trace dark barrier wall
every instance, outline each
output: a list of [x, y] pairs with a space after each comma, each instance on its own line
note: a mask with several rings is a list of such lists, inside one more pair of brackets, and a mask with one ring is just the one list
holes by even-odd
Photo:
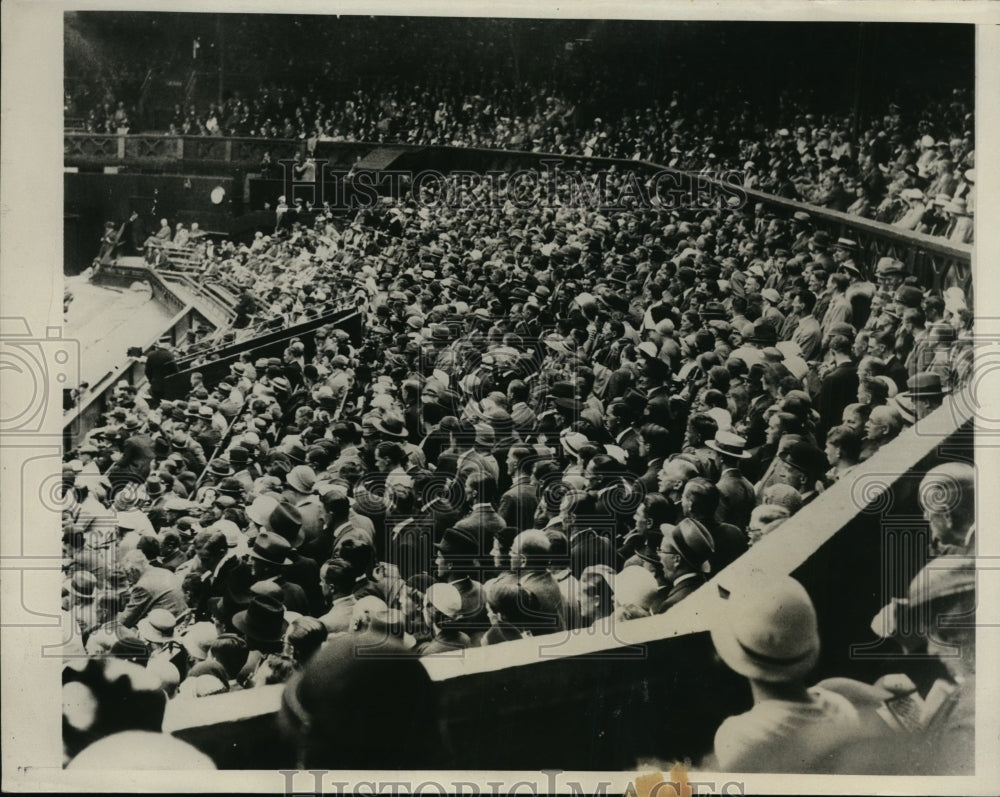
[[[70, 261], [70, 248], [65, 250], [64, 263], [65, 274], [75, 274], [89, 266], [98, 252], [105, 222], [111, 220], [119, 227], [135, 209], [139, 214], [147, 235], [156, 231], [160, 218], [167, 218], [173, 230], [179, 220], [187, 226], [196, 220], [203, 231], [227, 230], [232, 211], [229, 201], [239, 187], [231, 177], [206, 177], [171, 175], [65, 173], [64, 178], [64, 215], [72, 217], [74, 255]], [[221, 206], [213, 204], [210, 198], [211, 190], [220, 185], [225, 189], [227, 198]]]

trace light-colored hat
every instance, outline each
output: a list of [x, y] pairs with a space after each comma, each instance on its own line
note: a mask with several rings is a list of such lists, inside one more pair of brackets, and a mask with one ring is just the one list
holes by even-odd
[[310, 467], [306, 465], [298, 465], [291, 470], [286, 478], [288, 486], [297, 492], [304, 494], [309, 494], [313, 492], [315, 486], [316, 476], [315, 471]]
[[875, 376], [874, 379], [883, 383], [887, 386], [887, 397], [890, 398], [895, 397], [898, 393], [898, 387], [895, 381], [890, 377], [886, 375]]
[[174, 629], [176, 625], [176, 618], [170, 611], [163, 609], [153, 609], [147, 616], [138, 622], [136, 627], [140, 636], [148, 642], [168, 642], [174, 640]]
[[615, 603], [621, 606], [637, 606], [648, 611], [658, 590], [659, 586], [653, 573], [641, 566], [630, 566], [624, 568], [614, 579], [614, 597]]
[[278, 499], [271, 495], [259, 495], [246, 510], [247, 517], [259, 526], [266, 526], [267, 523], [272, 513], [279, 503]]
[[461, 595], [455, 587], [450, 584], [442, 583], [435, 583], [425, 592], [425, 603], [431, 606], [445, 616], [454, 619], [462, 613], [462, 600]]
[[725, 431], [716, 432], [715, 439], [705, 441], [705, 445], [719, 453], [725, 456], [741, 459], [746, 459], [751, 456], [745, 449], [747, 443], [746, 439], [734, 433]]
[[218, 637], [218, 632], [213, 622], [199, 622], [192, 625], [184, 634], [181, 641], [190, 657], [202, 661], [207, 659], [210, 647]]
[[816, 613], [808, 594], [801, 584], [791, 577], [759, 574], [731, 591], [724, 606], [719, 607], [719, 620], [710, 633], [719, 656], [732, 670], [751, 679], [769, 682], [793, 681], [804, 677], [812, 670], [818, 660], [820, 645]]
[[637, 352], [649, 358], [655, 358], [658, 354], [658, 350], [655, 344], [649, 341], [644, 341], [636, 348]]
[[68, 763], [67, 769], [84, 770], [108, 770], [122, 767], [123, 762], [127, 762], [129, 768], [135, 770], [162, 770], [168, 761], [170, 769], [187, 770], [216, 770], [211, 758], [192, 745], [166, 733], [132, 730], [108, 735], [90, 744]]

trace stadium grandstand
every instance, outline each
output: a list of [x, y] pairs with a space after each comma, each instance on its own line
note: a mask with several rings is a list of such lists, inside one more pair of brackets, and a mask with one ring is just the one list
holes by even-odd
[[124, 756], [157, 768], [419, 770], [628, 770], [677, 763], [720, 773], [970, 774], [975, 750], [973, 626], [941, 626], [939, 617], [975, 612], [975, 482], [972, 445], [974, 151], [973, 30], [951, 25], [641, 22], [74, 12], [65, 19], [65, 324], [84, 344], [81, 383], [65, 391], [62, 609], [74, 633], [65, 649], [63, 743], [66, 767], [113, 768]]

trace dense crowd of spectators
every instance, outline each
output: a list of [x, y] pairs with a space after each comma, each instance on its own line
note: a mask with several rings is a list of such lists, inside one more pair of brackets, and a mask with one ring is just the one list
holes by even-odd
[[[239, 355], [218, 382], [198, 371], [216, 356], [203, 351], [178, 374], [180, 353], [161, 346], [148, 353], [145, 385], [119, 384], [102, 422], [64, 456], [64, 603], [77, 655], [72, 692], [109, 690], [105, 669], [120, 658], [141, 666], [152, 717], [171, 702], [286, 682], [281, 721], [304, 766], [405, 768], [460, 764], [431, 758], [426, 675], [414, 659], [581, 629], [605, 634], [612, 624], [663, 614], [872, 456], [886, 456], [902, 430], [923, 422], [970, 376], [973, 318], [960, 287], [934, 292], [893, 257], [867, 258], [853, 240], [833, 238], [802, 211], [784, 219], [757, 205], [724, 202], [674, 209], [634, 206], [604, 212], [547, 204], [544, 178], [535, 199], [491, 209], [433, 203], [433, 197], [388, 199], [346, 222], [321, 208], [290, 208], [280, 198], [277, 228], [242, 247], [228, 242], [209, 251], [205, 273], [240, 294], [237, 325], [300, 320], [331, 299], [352, 298], [363, 323], [360, 336], [327, 326], [290, 342], [279, 356]], [[811, 603], [796, 584], [773, 579], [732, 604], [753, 608], [713, 635], [724, 663], [753, 681], [756, 706], [720, 728], [715, 755], [728, 768], [803, 771], [820, 764], [833, 745], [864, 738], [857, 700], [891, 697], [899, 683], [807, 690], [805, 679], [819, 652]], [[937, 555], [972, 553], [971, 477], [961, 471], [962, 499], [927, 508]], [[64, 719], [67, 761], [102, 736], [124, 728], [87, 712]], [[946, 731], [964, 742], [973, 667], [962, 660], [953, 682], [963, 709]], [[967, 571], [959, 568], [936, 594], [911, 594], [913, 603], [971, 597]], [[339, 721], [359, 692], [392, 713]], [[392, 716], [412, 744], [385, 747], [385, 716]], [[366, 661], [352, 654], [360, 642], [393, 654]], [[760, 715], [774, 732], [759, 739]]]
[[[360, 87], [329, 62], [305, 80], [266, 81], [249, 92], [232, 91], [222, 103], [176, 104], [163, 124], [170, 135], [259, 137], [298, 140], [311, 152], [326, 142], [360, 141], [485, 148], [645, 160], [692, 172], [740, 171], [747, 187], [964, 243], [972, 242], [975, 177], [973, 100], [968, 91], [956, 89], [946, 96], [927, 95], [920, 106], [906, 109], [892, 103], [862, 122], [847, 108], [837, 113], [819, 110], [810, 91], [785, 90], [778, 109], [754, 102], [732, 87], [696, 85], [663, 89], [647, 98], [631, 102], [617, 98], [619, 87], [587, 71], [583, 62], [557, 63], [522, 82], [483, 73], [449, 80], [444, 75], [462, 76], [463, 63], [444, 60], [437, 78], [406, 80], [373, 76]], [[82, 117], [85, 130], [102, 133], [136, 132], [136, 108], [121, 96], [135, 96], [107, 85], [99, 92], [68, 91], [66, 117]], [[581, 70], [593, 79], [581, 82]]]
[[784, 127], [725, 93], [715, 96], [715, 112], [706, 112], [703, 93], [674, 90], [668, 98], [610, 116], [587, 116], [579, 109], [583, 98], [527, 87], [515, 89], [494, 83], [481, 93], [456, 96], [452, 88], [388, 86], [380, 90], [356, 91], [338, 99], [312, 90], [306, 97], [288, 88], [264, 87], [252, 99], [235, 95], [222, 104], [202, 109], [176, 107], [169, 131], [173, 134], [247, 136], [304, 140], [310, 153], [324, 142], [363, 141], [488, 148], [644, 160], [687, 171], [715, 173], [738, 170], [750, 188], [965, 243], [971, 243], [975, 185], [973, 119], [969, 100], [958, 91], [944, 103], [932, 103], [915, 114], [904, 115], [894, 104], [862, 130], [856, 130], [852, 116], [809, 114], [807, 104], [790, 102]]

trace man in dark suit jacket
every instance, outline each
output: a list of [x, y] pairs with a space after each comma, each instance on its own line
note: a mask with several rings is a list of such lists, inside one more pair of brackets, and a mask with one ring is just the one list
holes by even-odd
[[538, 502], [536, 487], [531, 483], [530, 474], [533, 464], [534, 450], [521, 444], [511, 447], [507, 455], [506, 464], [513, 485], [501, 496], [497, 512], [507, 525], [522, 531], [533, 527], [533, 521]]
[[895, 355], [895, 338], [894, 333], [887, 331], [873, 333], [869, 339], [868, 353], [885, 361], [885, 375], [889, 376], [897, 386], [899, 391], [905, 391], [909, 373], [905, 364]]
[[646, 470], [638, 479], [642, 486], [646, 495], [657, 491], [660, 471], [667, 455], [669, 454], [670, 438], [668, 430], [658, 423], [646, 423], [640, 430], [640, 438], [639, 457], [646, 462]]
[[746, 437], [748, 447], [753, 448], [765, 443], [767, 422], [765, 418], [766, 411], [775, 403], [775, 397], [764, 388], [761, 392], [756, 394], [750, 400], [744, 421], [742, 425], [742, 434]]
[[707, 557], [712, 573], [719, 572], [748, 549], [748, 541], [745, 533], [735, 526], [717, 521], [716, 517], [720, 501], [720, 494], [718, 488], [706, 479], [699, 477], [689, 481], [685, 486], [682, 496], [682, 506], [686, 517], [697, 521], [709, 534], [713, 542], [712, 551]]
[[193, 546], [203, 569], [202, 577], [203, 585], [201, 598], [196, 613], [197, 619], [206, 620], [211, 619], [210, 600], [214, 598], [221, 598], [225, 595], [227, 587], [236, 578], [243, 575], [243, 582], [249, 584], [249, 567], [231, 553], [225, 535], [219, 530], [204, 530], [195, 535]]
[[273, 531], [262, 531], [257, 537], [250, 555], [254, 582], [271, 582], [280, 591], [283, 604], [287, 610], [309, 615], [312, 610], [305, 592], [301, 586], [287, 579], [286, 572], [291, 562], [289, 555], [292, 549], [287, 540]]
[[482, 571], [482, 560], [488, 552], [483, 550], [478, 529], [472, 528], [461, 529], [454, 527], [446, 530], [440, 542], [435, 544], [437, 551], [435, 566], [438, 579], [451, 584], [458, 592], [461, 598], [461, 610], [452, 616], [449, 627], [467, 634], [476, 645], [490, 626], [484, 587], [477, 579]]
[[467, 500], [471, 506], [470, 513], [454, 524], [455, 529], [476, 531], [481, 543], [481, 553], [486, 554], [492, 547], [493, 535], [503, 530], [508, 524], [495, 510], [497, 499], [497, 485], [492, 476], [482, 472], [476, 472], [469, 476], [465, 484]]
[[820, 416], [820, 425], [817, 436], [817, 442], [822, 443], [827, 430], [841, 422], [844, 408], [849, 404], [856, 401], [859, 382], [857, 372], [857, 366], [851, 358], [851, 341], [844, 336], [835, 334], [831, 337], [830, 348], [834, 358], [835, 366], [823, 377], [816, 401], [816, 408]]
[[154, 344], [153, 348], [147, 355], [145, 366], [145, 374], [150, 386], [150, 395], [158, 402], [163, 399], [182, 398], [186, 386], [175, 384], [179, 381], [169, 379], [179, 371], [173, 352], [160, 344]]
[[720, 497], [719, 507], [715, 517], [721, 522], [733, 525], [744, 531], [749, 523], [751, 513], [756, 504], [756, 496], [753, 486], [737, 468], [741, 461], [749, 458], [749, 454], [745, 451], [746, 440], [732, 432], [722, 431], [706, 443], [720, 458], [723, 464], [723, 469], [716, 484]]
[[152, 566], [144, 554], [138, 549], [125, 554], [123, 565], [127, 578], [132, 585], [129, 593], [127, 606], [118, 614], [118, 622], [125, 627], [133, 627], [153, 609], [165, 609], [178, 618], [187, 608], [180, 580], [175, 574], [164, 568]]
[[626, 451], [628, 456], [627, 463], [628, 470], [638, 476], [642, 474], [645, 469], [639, 451], [639, 432], [633, 425], [636, 419], [636, 413], [625, 401], [614, 401], [606, 409], [604, 419], [606, 429], [612, 438], [612, 442]]
[[704, 584], [706, 579], [702, 569], [705, 561], [712, 553], [712, 541], [708, 531], [703, 525], [690, 518], [685, 518], [663, 537], [658, 552], [665, 579], [669, 581], [672, 586], [665, 599], [659, 603], [656, 613], [663, 613], [691, 594]]

